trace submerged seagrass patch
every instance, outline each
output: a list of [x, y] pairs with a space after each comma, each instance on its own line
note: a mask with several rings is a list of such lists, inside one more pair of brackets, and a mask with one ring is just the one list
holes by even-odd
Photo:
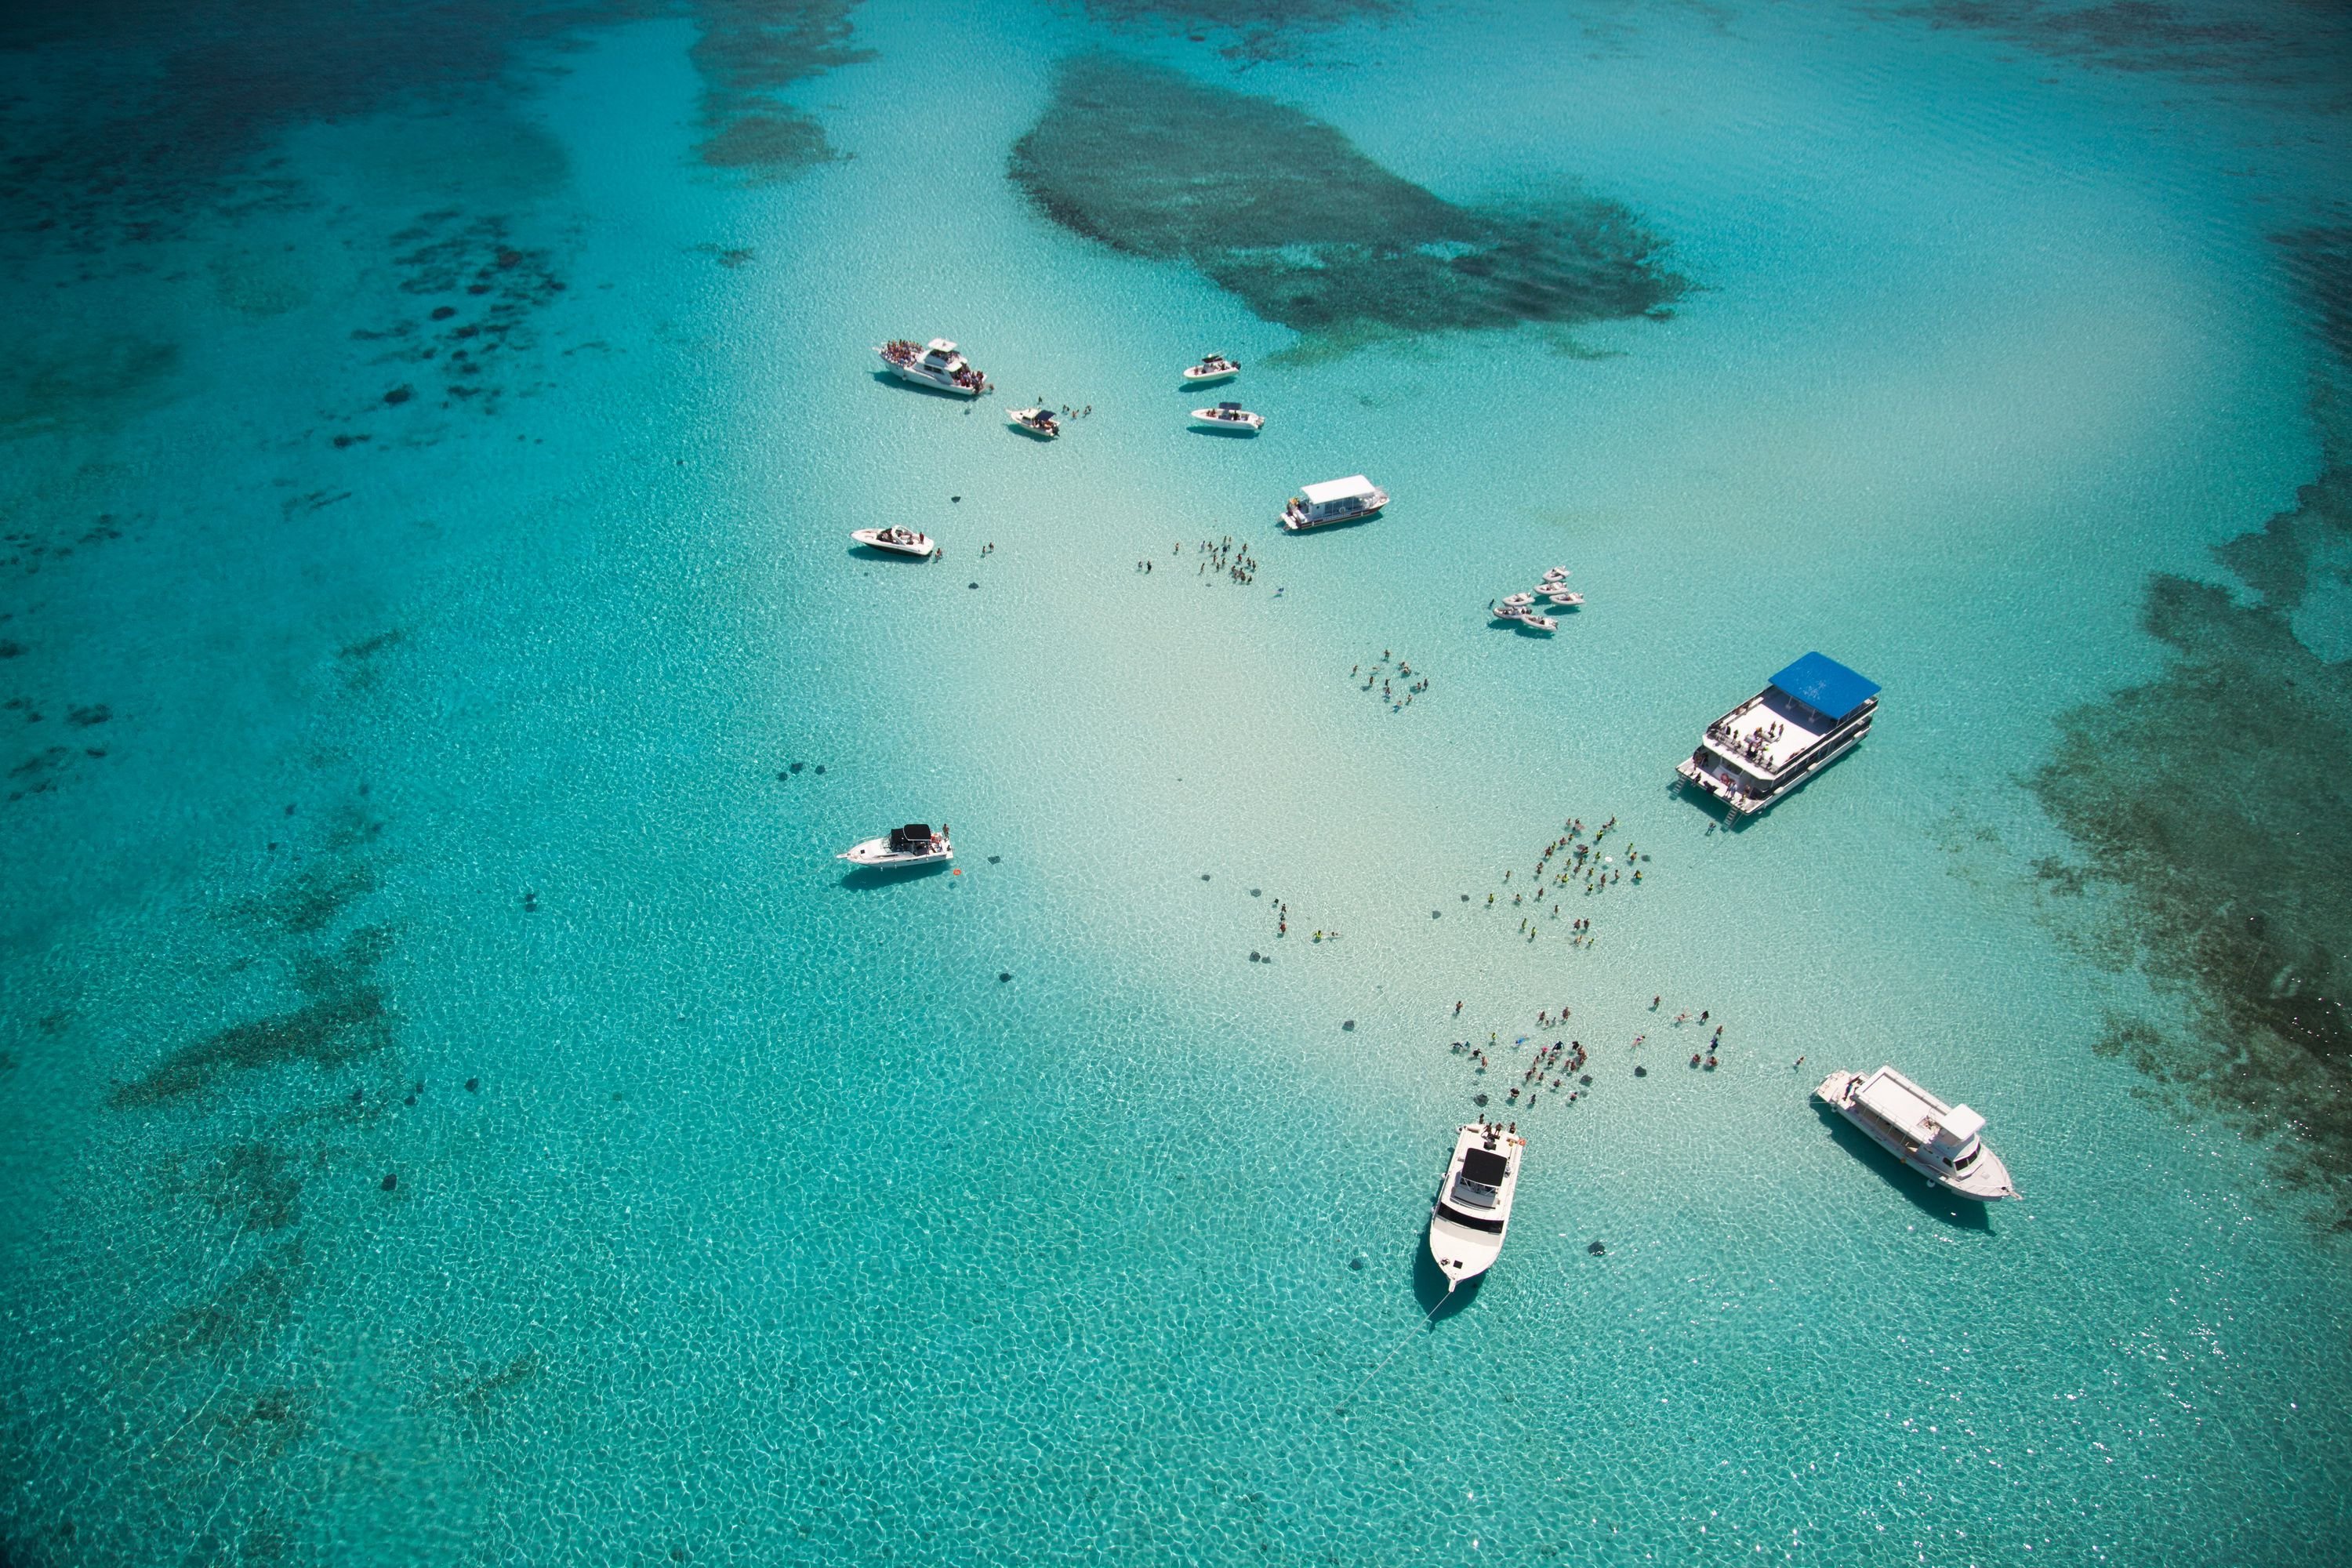
[[1415, 332], [1624, 318], [1659, 310], [1685, 291], [1687, 282], [1662, 266], [1665, 245], [1621, 204], [1580, 194], [1559, 197], [1539, 210], [1510, 213], [1454, 204], [1381, 167], [1335, 128], [1291, 107], [1116, 57], [1089, 55], [1066, 64], [1046, 113], [1013, 147], [1008, 173], [1045, 215], [1068, 229], [1137, 257], [1186, 262], [1238, 296], [1261, 318], [1308, 332]]

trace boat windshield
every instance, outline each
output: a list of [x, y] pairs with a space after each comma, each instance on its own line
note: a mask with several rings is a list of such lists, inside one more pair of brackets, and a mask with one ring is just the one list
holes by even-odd
[[1436, 1206], [1439, 1216], [1449, 1222], [1475, 1230], [1499, 1235], [1505, 1231], [1505, 1221], [1471, 1215], [1442, 1202]]

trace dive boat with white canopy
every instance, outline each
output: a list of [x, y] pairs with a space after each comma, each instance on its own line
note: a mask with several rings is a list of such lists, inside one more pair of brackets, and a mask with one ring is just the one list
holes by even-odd
[[1303, 532], [1316, 528], [1361, 520], [1376, 515], [1389, 503], [1390, 497], [1361, 474], [1342, 479], [1302, 487], [1301, 495], [1289, 498], [1279, 518], [1286, 531]]
[[1956, 1194], [1987, 1202], [2018, 1196], [2004, 1163], [1981, 1140], [1985, 1119], [1966, 1105], [1948, 1105], [1889, 1065], [1867, 1075], [1843, 1070], [1831, 1073], [1814, 1091], [1819, 1099], [1911, 1167]]
[[851, 537], [859, 543], [876, 549], [918, 557], [929, 557], [938, 547], [927, 534], [902, 527], [889, 526], [852, 531]]
[[1518, 1178], [1525, 1140], [1510, 1130], [1483, 1121], [1459, 1127], [1456, 1144], [1433, 1207], [1428, 1234], [1430, 1254], [1448, 1279], [1449, 1290], [1487, 1271], [1496, 1260], [1505, 1239]]
[[914, 824], [891, 829], [888, 834], [859, 843], [837, 858], [861, 867], [898, 867], [951, 860], [953, 853], [945, 823], [936, 833], [926, 824]]
[[893, 374], [912, 384], [973, 398], [991, 388], [984, 376], [966, 361], [952, 341], [936, 337], [924, 345], [907, 340], [894, 340], [875, 350]]
[[1219, 352], [1213, 352], [1203, 356], [1202, 362], [1185, 370], [1181, 374], [1188, 383], [1202, 384], [1228, 380], [1237, 375], [1241, 367], [1239, 363]]
[[1775, 675], [1766, 689], [1708, 726], [1701, 743], [1676, 769], [1682, 779], [1723, 800], [1734, 814], [1746, 816], [1760, 813], [1809, 781], [1819, 770], [1854, 746], [1871, 727], [1881, 687], [1817, 651], [1810, 652]]
[[1245, 433], [1254, 435], [1264, 429], [1265, 416], [1244, 408], [1239, 403], [1223, 402], [1213, 407], [1192, 410], [1192, 425], [1198, 427], [1229, 433]]

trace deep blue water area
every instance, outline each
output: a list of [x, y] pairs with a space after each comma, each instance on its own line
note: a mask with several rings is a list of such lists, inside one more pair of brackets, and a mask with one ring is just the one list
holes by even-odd
[[[2351, 318], [2342, 19], [2281, 4], [1826, 5], [661, 3], [24, 7], [0, 27], [0, 268], [16, 326], [0, 401], [0, 1563], [2315, 1563], [2342, 1555], [2352, 1373], [2341, 1287], [2352, 1198], [2352, 827], [2336, 753], [2352, 717]], [[1868, 741], [1760, 821], [1737, 828], [1668, 786], [1706, 723], [1811, 647], [1884, 685]], [[1930, 1189], [1810, 1100], [1823, 1072], [1889, 1063], [1981, 1111], [2023, 1197], [1979, 1210]], [[1455, 1126], [1487, 1113], [1529, 1138], [1509, 1245], [1475, 1292], [1444, 1300], [1422, 1232]], [[1303, 484], [1360, 472], [1394, 498], [1380, 520], [1293, 538], [1274, 519]], [[874, 344], [955, 338], [996, 389], [971, 403], [883, 375]], [[851, 872], [839, 851], [913, 820], [952, 826], [952, 868]], [[1494, 623], [1486, 606], [1558, 563], [1587, 599], [1547, 638]], [[931, 533], [936, 563], [860, 550], [849, 531], [889, 522]], [[1267, 416], [1245, 441], [1187, 428], [1218, 397]], [[1534, 1053], [1559, 1038], [1591, 1062], [1530, 1089]], [[1212, 347], [1244, 365], [1215, 393], [1179, 379]], [[1007, 427], [1027, 403], [1070, 411], [1053, 443]], [[1609, 824], [1585, 877], [1543, 852]]]

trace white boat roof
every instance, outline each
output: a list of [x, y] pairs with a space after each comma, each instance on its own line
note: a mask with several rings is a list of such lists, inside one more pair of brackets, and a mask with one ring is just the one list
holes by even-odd
[[1369, 496], [1375, 489], [1367, 477], [1360, 475], [1302, 487], [1301, 494], [1309, 504], [1320, 506], [1335, 501]]
[[954, 353], [959, 346], [954, 342], [941, 338], [934, 338], [928, 342], [927, 347], [929, 351], [941, 353]]
[[1940, 1138], [1947, 1146], [1963, 1145], [1981, 1132], [1985, 1119], [1965, 1106], [1950, 1107], [1891, 1067], [1883, 1067], [1862, 1083], [1855, 1097], [1883, 1120], [1925, 1143]]

